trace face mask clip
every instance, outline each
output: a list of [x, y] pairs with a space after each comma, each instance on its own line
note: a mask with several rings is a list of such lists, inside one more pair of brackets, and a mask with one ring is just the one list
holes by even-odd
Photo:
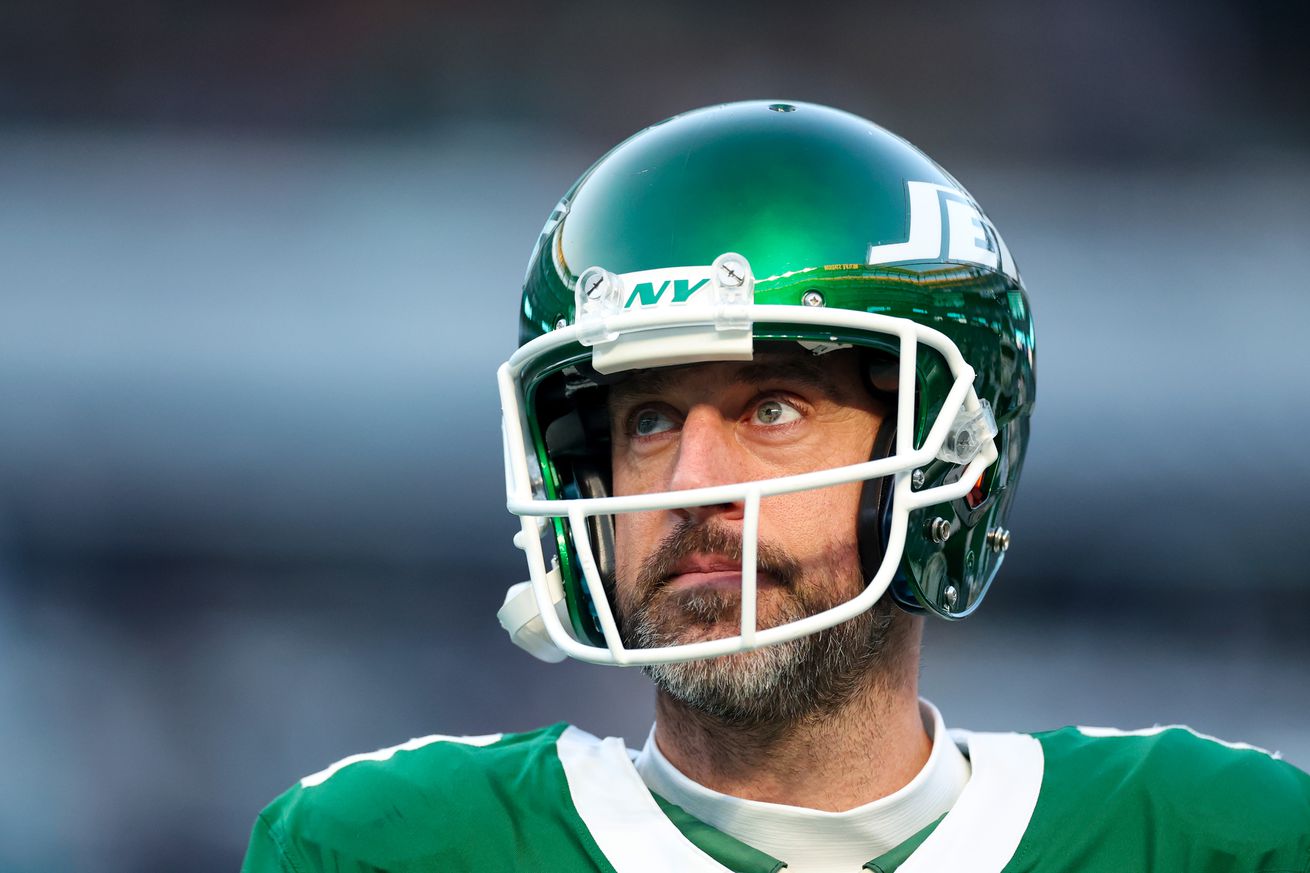
[[587, 269], [579, 276], [575, 291], [575, 319], [580, 344], [589, 347], [613, 342], [619, 337], [618, 332], [609, 329], [607, 322], [609, 318], [621, 312], [623, 308], [624, 283], [620, 277], [600, 267], [593, 267]]
[[937, 454], [937, 458], [950, 463], [959, 464], [968, 464], [976, 457], [986, 443], [994, 438], [999, 432], [989, 402], [980, 398], [977, 409], [970, 410], [965, 406], [960, 409]]

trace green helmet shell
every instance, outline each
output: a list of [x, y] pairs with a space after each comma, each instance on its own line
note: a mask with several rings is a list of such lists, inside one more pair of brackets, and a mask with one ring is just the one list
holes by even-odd
[[[808, 292], [818, 291], [825, 306], [911, 319], [948, 335], [975, 371], [974, 390], [995, 412], [999, 457], [968, 497], [914, 512], [894, 593], [902, 603], [954, 619], [969, 615], [980, 602], [1001, 563], [1009, 539], [1004, 526], [1022, 465], [1035, 393], [1033, 322], [1023, 284], [1001, 237], [967, 191], [954, 178], [910, 143], [860, 117], [814, 104], [752, 101], [710, 107], [686, 113], [647, 128], [609, 151], [578, 180], [553, 211], [530, 258], [524, 284], [520, 322], [520, 345], [574, 321], [575, 285], [581, 272], [596, 265], [616, 274], [711, 263], [727, 251], [746, 257], [755, 276], [754, 303], [805, 306]], [[921, 445], [951, 384], [951, 376], [935, 355], [918, 355], [914, 445]], [[594, 639], [597, 633], [584, 609], [566, 522], [556, 521], [556, 542], [576, 634]], [[548, 495], [565, 496], [575, 487], [553, 462], [543, 437], [547, 424], [529, 413]], [[786, 324], [754, 324], [756, 340], [829, 340], [833, 334]], [[531, 411], [535, 386], [565, 365], [586, 359], [588, 350], [578, 345], [576, 357], [545, 362], [524, 386]], [[964, 468], [938, 459], [923, 469], [921, 488], [952, 481]], [[853, 333], [840, 341], [897, 353], [894, 339]], [[931, 530], [938, 517], [951, 525], [945, 543]]]

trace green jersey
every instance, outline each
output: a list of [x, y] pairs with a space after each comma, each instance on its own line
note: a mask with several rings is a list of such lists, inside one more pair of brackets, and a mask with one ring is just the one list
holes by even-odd
[[[705, 824], [646, 789], [621, 739], [600, 739], [563, 724], [528, 733], [469, 737], [431, 736], [344, 760], [303, 780], [274, 801], [256, 820], [243, 873], [525, 871], [776, 873], [787, 865]], [[1258, 749], [1215, 741], [1184, 728], [1172, 727], [1133, 732], [1074, 727], [1041, 734], [951, 732], [971, 763], [971, 778], [951, 811], [890, 852], [869, 860], [863, 868], [876, 873], [1027, 873], [1148, 871], [1310, 873], [1310, 776]]]

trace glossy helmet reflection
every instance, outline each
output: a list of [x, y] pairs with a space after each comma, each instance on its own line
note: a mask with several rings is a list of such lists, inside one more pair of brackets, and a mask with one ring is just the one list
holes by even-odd
[[[715, 656], [780, 643], [839, 623], [871, 607], [888, 589], [902, 607], [956, 620], [970, 614], [982, 600], [1010, 544], [1006, 523], [1022, 464], [1034, 399], [1034, 336], [1028, 300], [1012, 257], [991, 221], [956, 180], [908, 142], [857, 116], [809, 103], [742, 102], [692, 111], [652, 126], [615, 147], [581, 177], [553, 210], [531, 256], [523, 288], [519, 348], [498, 372], [505, 440], [508, 509], [522, 519], [516, 543], [526, 554], [531, 579], [510, 589], [499, 618], [516, 642], [542, 659], [642, 665]], [[884, 422], [869, 462], [780, 478], [625, 497], [609, 497], [609, 431], [603, 386], [633, 369], [749, 358], [762, 341], [798, 342], [815, 354], [853, 346], [866, 356], [871, 389], [893, 391], [894, 423]], [[614, 567], [613, 514], [723, 503], [744, 506], [741, 629], [735, 636], [661, 648], [626, 648], [620, 637], [611, 600]], [[755, 624], [755, 556], [761, 497], [863, 480], [858, 526], [860, 557], [867, 584], [856, 598], [800, 620], [762, 629]]]

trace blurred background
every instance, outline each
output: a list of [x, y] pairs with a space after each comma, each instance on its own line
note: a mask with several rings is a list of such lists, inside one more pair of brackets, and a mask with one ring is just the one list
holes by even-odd
[[429, 733], [486, 733], [566, 720], [640, 744], [651, 719], [651, 693], [639, 672], [536, 662], [507, 643], [493, 616], [508, 585], [525, 577], [505, 514], [494, 368], [515, 346], [517, 289], [535, 236], [560, 194], [606, 147], [647, 124], [696, 105], [750, 97], [817, 100], [864, 114], [916, 142], [966, 183], [1002, 230], [1028, 282], [1038, 322], [1040, 399], [1009, 559], [987, 605], [965, 624], [929, 626], [922, 689], [957, 727], [1036, 730], [1074, 723], [1137, 727], [1176, 722], [1266, 747], [1310, 768], [1310, 574], [1306, 567], [1310, 362], [1303, 325], [1310, 319], [1310, 67], [1304, 59], [1305, 5], [1214, 0], [1055, 2], [808, 3], [790, 8], [742, 2], [372, 3], [89, 3], [21, 0], [0, 6], [0, 788], [0, 871], [234, 871], [256, 811], [299, 777], [343, 756]]

